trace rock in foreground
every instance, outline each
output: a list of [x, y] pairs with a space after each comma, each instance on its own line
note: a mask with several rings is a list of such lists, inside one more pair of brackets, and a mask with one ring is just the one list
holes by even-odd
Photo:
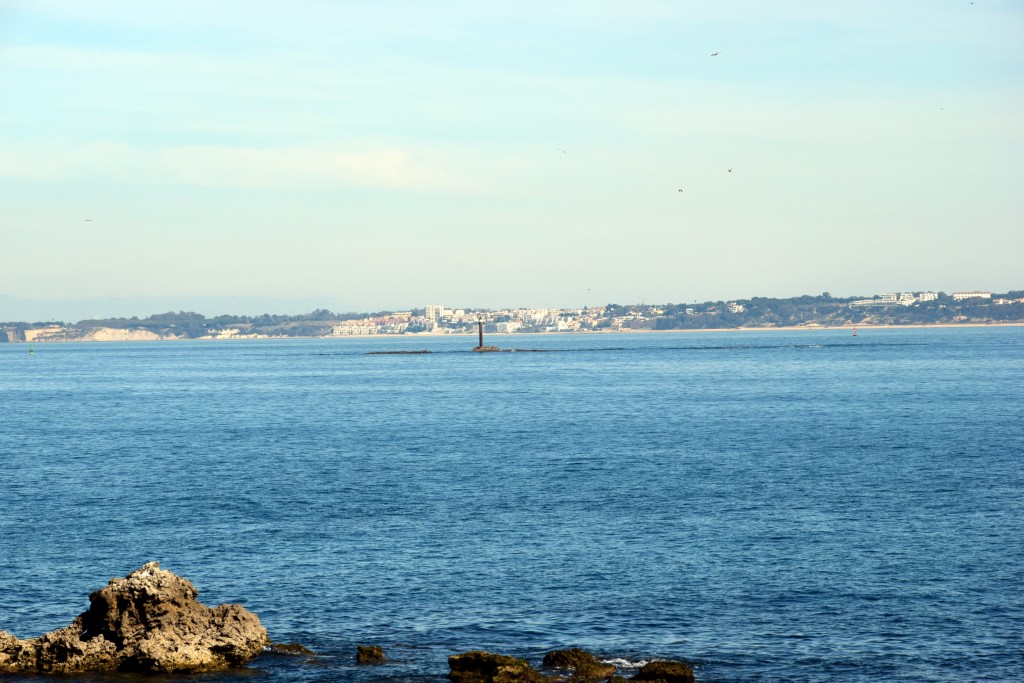
[[239, 605], [226, 605], [210, 608], [196, 601], [198, 592], [191, 582], [159, 567], [159, 562], [150, 562], [124, 578], [112, 579], [107, 586], [90, 594], [90, 607], [68, 626], [36, 638], [21, 640], [5, 631], [0, 632], [0, 673], [71, 674], [92, 671], [126, 671], [160, 673], [195, 673], [219, 670], [243, 665], [257, 655], [269, 641], [259, 618]]
[[575, 680], [607, 680], [617, 672], [614, 665], [600, 662], [593, 654], [581, 649], [574, 648], [565, 650], [559, 650], [547, 653], [541, 663], [544, 667], [571, 671]]
[[636, 675], [633, 680], [664, 683], [695, 683], [694, 675], [690, 666], [684, 662], [657, 660], [644, 665]]
[[538, 683], [545, 678], [537, 672], [524, 660], [509, 656], [480, 651], [471, 651], [449, 657], [450, 679], [454, 683]]

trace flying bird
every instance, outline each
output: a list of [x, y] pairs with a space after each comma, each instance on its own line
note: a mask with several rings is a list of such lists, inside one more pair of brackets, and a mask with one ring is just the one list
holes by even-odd
[[712, 57], [720, 55], [719, 54], [719, 52], [714, 52], [716, 53], [711, 53], [711, 55]]
[[555, 151], [559, 151], [563, 153], [564, 155], [566, 152], [566, 150], [560, 148]]
[[730, 167], [728, 170], [728, 171], [730, 174], [733, 170], [734, 169]]
[[683, 192], [683, 190], [684, 189], [680, 188], [679, 187], [678, 192], [682, 193], [680, 192]]

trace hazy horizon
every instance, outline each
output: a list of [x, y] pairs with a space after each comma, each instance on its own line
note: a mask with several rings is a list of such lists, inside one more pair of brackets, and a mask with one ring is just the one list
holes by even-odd
[[1024, 239], [1024, 4], [1007, 0], [834, 3], [796, 0], [603, 3], [575, 0], [494, 5], [464, 1], [352, 3], [246, 1], [151, 3], [122, 0], [0, 0], [0, 195], [4, 258], [0, 270], [0, 318], [10, 318], [24, 302], [44, 302], [43, 319], [149, 315], [152, 301], [217, 312], [237, 302], [362, 312], [448, 301], [471, 307], [573, 307], [617, 302], [688, 301], [829, 292], [856, 295], [909, 289], [1005, 291], [1019, 285]]

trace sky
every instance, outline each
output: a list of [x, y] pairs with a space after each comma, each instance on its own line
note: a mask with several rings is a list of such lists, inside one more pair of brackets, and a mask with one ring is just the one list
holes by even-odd
[[863, 297], [887, 291], [1024, 290], [1024, 3], [1019, 0], [867, 0], [844, 4], [828, 0], [551, 0], [508, 3], [402, 0], [0, 0], [0, 320], [68, 320], [192, 309], [204, 315], [397, 310], [437, 303], [451, 307], [573, 307], [620, 303], [672, 303], [810, 294]]

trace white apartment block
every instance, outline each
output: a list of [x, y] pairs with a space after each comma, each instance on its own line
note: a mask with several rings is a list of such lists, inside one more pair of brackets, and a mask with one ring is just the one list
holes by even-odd
[[965, 292], [952, 292], [952, 298], [958, 301], [973, 298], [978, 298], [991, 299], [991, 292], [973, 291], [969, 291]]
[[872, 306], [876, 305], [881, 306], [892, 305], [899, 304], [897, 305], [910, 306], [919, 300], [912, 292], [893, 292], [884, 294], [879, 298], [865, 299], [857, 300], [850, 302], [849, 306]]

